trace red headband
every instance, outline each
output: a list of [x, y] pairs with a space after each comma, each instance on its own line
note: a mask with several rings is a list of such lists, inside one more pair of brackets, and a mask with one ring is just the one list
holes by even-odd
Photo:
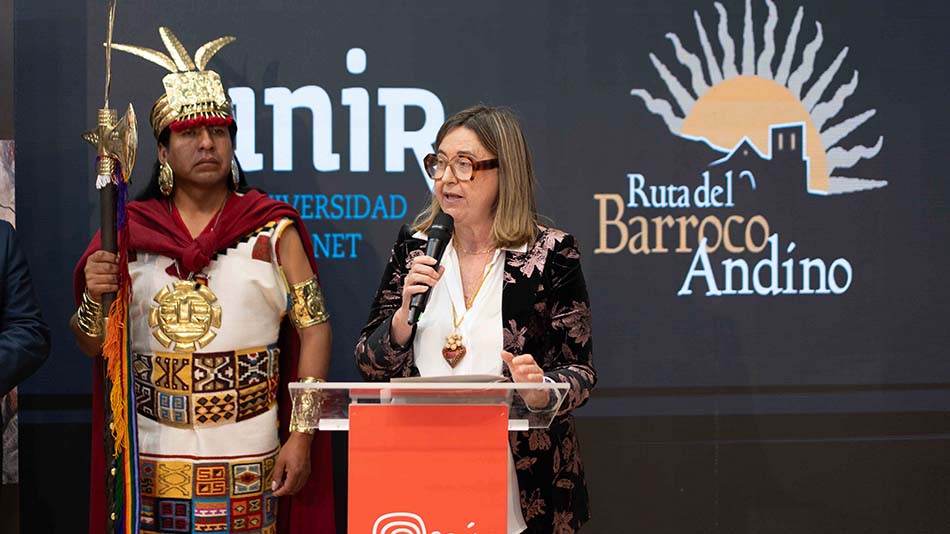
[[219, 126], [223, 126], [230, 127], [234, 122], [233, 117], [198, 117], [194, 118], [172, 122], [169, 126], [170, 130], [174, 132], [180, 132], [202, 126], [212, 127]]

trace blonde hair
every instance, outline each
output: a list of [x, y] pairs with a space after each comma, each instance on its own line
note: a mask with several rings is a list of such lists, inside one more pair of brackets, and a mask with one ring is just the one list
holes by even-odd
[[[498, 197], [493, 208], [494, 218], [491, 230], [493, 245], [497, 247], [514, 247], [531, 243], [538, 232], [538, 219], [535, 195], [535, 179], [531, 158], [520, 124], [512, 112], [504, 108], [478, 105], [456, 113], [447, 119], [438, 132], [435, 144], [437, 149], [447, 134], [459, 127], [465, 127], [474, 132], [483, 146], [499, 159], [498, 175], [499, 183]], [[427, 232], [436, 216], [442, 212], [437, 199], [433, 193], [429, 204], [416, 218], [413, 224], [413, 230]]]

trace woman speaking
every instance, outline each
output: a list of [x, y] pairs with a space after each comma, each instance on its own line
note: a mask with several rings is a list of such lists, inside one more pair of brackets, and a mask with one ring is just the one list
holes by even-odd
[[[383, 381], [393, 377], [480, 374], [503, 374], [515, 382], [559, 382], [571, 385], [561, 408], [549, 429], [510, 433], [508, 533], [575, 533], [590, 516], [587, 490], [571, 411], [586, 402], [597, 379], [592, 362], [591, 313], [577, 245], [572, 235], [538, 224], [531, 157], [518, 121], [508, 110], [478, 105], [455, 114], [444, 123], [436, 137], [437, 153], [425, 157], [426, 172], [436, 182], [430, 203], [411, 227], [402, 227], [355, 350], [360, 373], [368, 380]], [[437, 260], [424, 254], [430, 228], [443, 212], [454, 219], [454, 233], [436, 270]], [[409, 323], [412, 296], [430, 291], [426, 312], [412, 327]]]

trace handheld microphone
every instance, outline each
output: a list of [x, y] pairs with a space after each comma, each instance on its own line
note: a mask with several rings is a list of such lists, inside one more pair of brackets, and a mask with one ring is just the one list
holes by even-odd
[[[433, 268], [438, 271], [442, 256], [454, 230], [454, 218], [446, 213], [440, 213], [435, 218], [428, 232], [428, 240], [425, 255], [435, 258], [436, 262]], [[424, 292], [415, 295], [411, 298], [408, 319], [408, 325], [415, 325], [426, 306], [432, 289], [431, 287]]]

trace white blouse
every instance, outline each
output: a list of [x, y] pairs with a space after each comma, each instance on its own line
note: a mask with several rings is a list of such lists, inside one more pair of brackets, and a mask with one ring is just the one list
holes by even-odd
[[[500, 356], [503, 349], [502, 306], [502, 295], [504, 279], [505, 251], [525, 251], [517, 249], [496, 249], [493, 258], [485, 268], [483, 282], [470, 308], [466, 311], [458, 257], [454, 247], [454, 241], [450, 241], [440, 262], [445, 270], [439, 282], [432, 289], [426, 310], [418, 322], [417, 330], [413, 343], [415, 362], [422, 376], [436, 376], [481, 374], [502, 375], [504, 363]], [[520, 506], [520, 492], [512, 455], [509, 449], [507, 525], [509, 534], [516, 534], [526, 530], [526, 526]], [[447, 336], [455, 331], [453, 320], [453, 307], [455, 312], [455, 323], [461, 322], [457, 331], [462, 337], [461, 341], [467, 352], [454, 368], [448, 364], [441, 353]], [[426, 234], [418, 232], [413, 237], [427, 240]]]

